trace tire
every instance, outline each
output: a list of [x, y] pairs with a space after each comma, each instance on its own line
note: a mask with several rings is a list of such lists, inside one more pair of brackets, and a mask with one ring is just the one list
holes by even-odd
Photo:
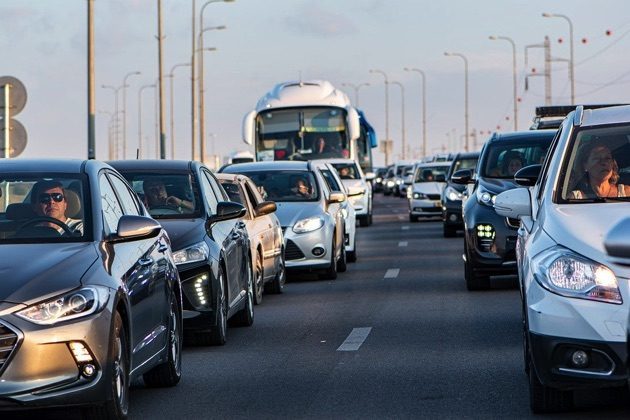
[[262, 256], [260, 253], [257, 253], [256, 264], [254, 272], [254, 295], [255, 299], [254, 302], [257, 306], [262, 302], [263, 298], [264, 282], [264, 269], [263, 265]]
[[346, 272], [347, 270], [347, 255], [345, 249], [345, 242], [342, 242], [342, 247], [340, 255], [340, 258], [337, 262], [337, 271], [340, 272]]
[[464, 263], [465, 278], [467, 290], [472, 291], [486, 290], [490, 288], [490, 281], [489, 276], [485, 275], [485, 276], [476, 274], [472, 266], [470, 255], [467, 250], [467, 247], [465, 246], [466, 257], [466, 261]]
[[353, 251], [347, 251], [346, 253], [346, 257], [347, 261], [353, 263], [357, 261], [357, 256], [356, 241], [356, 237], [355, 235], [354, 242]]
[[111, 395], [104, 405], [90, 407], [86, 407], [83, 411], [84, 418], [104, 420], [126, 418], [128, 414], [129, 404], [129, 348], [126, 334], [126, 330], [120, 313], [117, 310], [114, 314], [114, 319], [113, 328], [110, 336], [109, 353], [111, 360], [109, 367], [111, 370], [110, 386]]
[[369, 226], [369, 219], [368, 215], [364, 215], [366, 216], [361, 216], [359, 219], [359, 224], [361, 227], [365, 227]]
[[284, 256], [284, 249], [281, 255], [279, 266], [276, 275], [272, 281], [265, 285], [265, 291], [272, 294], [279, 294], [283, 293], [283, 289], [286, 281], [286, 270]]
[[320, 276], [323, 279], [330, 280], [334, 280], [338, 277], [337, 268], [336, 258], [335, 256], [336, 252], [334, 244], [334, 238], [331, 247], [331, 258], [330, 267], [324, 271], [326, 272]]
[[373, 214], [371, 210], [370, 211], [368, 217], [368, 225], [372, 225], [373, 223]]
[[252, 271], [250, 266], [248, 271], [249, 273], [247, 281], [246, 299], [245, 306], [236, 314], [234, 320], [237, 326], [243, 326], [247, 327], [252, 325], [254, 321], [254, 284]]
[[529, 374], [529, 384], [530, 406], [533, 413], [546, 413], [566, 411], [573, 408], [573, 391], [567, 391], [549, 387], [542, 384], [537, 375], [530, 356], [528, 356]]
[[443, 226], [443, 235], [445, 238], [449, 238], [456, 237], [456, 232], [457, 232], [455, 228], [451, 226], [449, 226], [444, 223]]
[[409, 214], [409, 222], [413, 223], [418, 221], [418, 218], [415, 216], [411, 214]]
[[182, 373], [181, 367], [182, 351], [182, 316], [179, 301], [174, 290], [171, 295], [168, 335], [168, 354], [166, 362], [155, 367], [151, 370], [143, 375], [144, 383], [150, 387], [171, 387], [177, 385], [181, 379]]
[[217, 313], [216, 325], [212, 329], [208, 335], [208, 344], [215, 345], [223, 345], [226, 343], [227, 329], [227, 302], [225, 294], [225, 285], [223, 268], [221, 265], [219, 268], [217, 296], [215, 310]]

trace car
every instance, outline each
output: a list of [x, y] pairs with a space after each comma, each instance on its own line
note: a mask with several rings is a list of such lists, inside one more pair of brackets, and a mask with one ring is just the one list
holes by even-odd
[[[630, 265], [622, 259], [624, 249], [628, 250], [627, 222], [630, 206], [630, 106], [604, 108], [588, 110], [579, 105], [563, 122], [551, 146], [550, 152], [544, 163], [521, 169], [514, 177], [521, 187], [498, 194], [494, 206], [500, 217], [520, 220], [516, 247], [522, 314], [524, 361], [529, 380], [530, 407], [535, 413], [571, 409], [574, 391], [601, 388], [617, 388], [625, 390], [628, 382], [628, 356], [627, 337], [630, 302]], [[608, 190], [595, 188], [606, 183]]]
[[440, 199], [441, 193], [445, 185], [446, 174], [450, 166], [450, 162], [434, 162], [432, 163], [422, 163], [414, 165], [414, 171], [409, 177], [408, 182], [410, 183], [407, 194], [409, 209], [409, 222], [416, 222], [419, 217], [435, 217], [441, 215], [441, 206]]
[[470, 184], [462, 204], [462, 215], [464, 223], [464, 278], [468, 290], [481, 290], [490, 288], [490, 275], [516, 275], [516, 256], [515, 252], [516, 234], [519, 227], [519, 220], [502, 218], [492, 208], [496, 195], [504, 191], [517, 187], [514, 178], [514, 171], [522, 166], [537, 164], [543, 159], [556, 130], [531, 130], [515, 132], [494, 133], [482, 148], [478, 164], [474, 172], [466, 168], [454, 173], [451, 178], [454, 183], [464, 185]]
[[366, 227], [372, 224], [373, 220], [373, 194], [370, 182], [373, 178], [373, 174], [368, 178], [363, 172], [358, 164], [354, 160], [337, 158], [339, 159], [326, 159], [325, 161], [331, 164], [338, 174], [348, 193], [348, 200], [356, 212], [356, 217], [361, 227]]
[[151, 218], [126, 181], [113, 168], [97, 160], [5, 159], [0, 170], [0, 272], [4, 273], [0, 290], [0, 403], [2, 410], [67, 406], [80, 406], [87, 418], [125, 418], [129, 408], [129, 383], [143, 376], [145, 385], [159, 387], [176, 385], [181, 379], [182, 317], [181, 283], [171, 251], [169, 237], [160, 224]]
[[372, 184], [373, 188], [373, 192], [383, 192], [385, 179], [385, 176], [387, 172], [387, 168], [381, 167], [377, 168], [375, 168], [375, 178]]
[[394, 185], [392, 189], [392, 194], [406, 199], [406, 195], [401, 194], [401, 185], [404, 187], [405, 176], [407, 176], [409, 171], [411, 171], [415, 163], [416, 162], [410, 161], [397, 161], [394, 165], [394, 175], [393, 182], [394, 180]]
[[399, 185], [399, 197], [404, 199], [408, 199], [408, 193], [413, 182], [413, 177], [417, 163], [404, 168], [403, 172], [401, 175], [401, 181]]
[[283, 292], [286, 276], [284, 256], [284, 240], [281, 225], [275, 213], [277, 205], [272, 201], [264, 201], [257, 188], [249, 178], [242, 174], [214, 174], [232, 201], [242, 204], [246, 209], [246, 213], [241, 219], [245, 224], [250, 239], [251, 253], [253, 257], [254, 273], [254, 288], [255, 304], [261, 304], [263, 297], [263, 290], [275, 294], [279, 294]]
[[[356, 262], [357, 258], [356, 239], [356, 212], [354, 208], [350, 203], [347, 199], [340, 204], [345, 221], [345, 245], [347, 262]], [[352, 196], [342, 181], [336, 169], [325, 160], [315, 160], [311, 162], [322, 174], [330, 190], [334, 192], [343, 192], [350, 200]], [[354, 190], [353, 195], [361, 195], [364, 193]]]
[[442, 192], [441, 197], [443, 232], [443, 237], [455, 237], [458, 230], [462, 230], [464, 226], [462, 218], [462, 199], [465, 192], [465, 186], [452, 182], [451, 178], [454, 173], [460, 170], [467, 169], [474, 171], [479, 159], [479, 152], [462, 152], [456, 154], [446, 175], [446, 185]]
[[395, 169], [393, 165], [392, 165], [387, 168], [386, 173], [383, 178], [382, 185], [383, 183], [383, 194], [386, 196], [394, 194], [394, 187], [396, 186], [395, 179]]
[[[127, 180], [136, 192], [146, 203], [150, 214], [162, 224], [172, 239], [172, 249], [182, 283], [184, 303], [184, 328], [186, 339], [189, 343], [199, 345], [225, 345], [227, 338], [227, 324], [230, 319], [237, 325], [250, 326], [254, 321], [254, 286], [250, 240], [244, 222], [238, 219], [244, 216], [246, 211], [242, 204], [231, 202], [211, 171], [200, 162], [181, 160], [123, 160], [110, 162]], [[162, 197], [162, 202], [155, 198], [156, 192]]]
[[225, 167], [222, 172], [244, 174], [250, 178], [258, 188], [264, 190], [263, 199], [276, 202], [277, 208], [276, 214], [281, 223], [284, 235], [286, 268], [291, 272], [306, 271], [318, 273], [323, 279], [336, 279], [339, 273], [348, 269], [345, 248], [345, 230], [343, 213], [340, 205], [346, 198], [344, 193], [330, 191], [321, 173], [309, 161], [268, 161], [261, 162], [236, 164]]

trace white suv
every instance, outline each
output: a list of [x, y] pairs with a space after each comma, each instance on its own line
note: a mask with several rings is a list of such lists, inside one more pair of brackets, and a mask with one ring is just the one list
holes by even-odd
[[611, 388], [627, 386], [627, 330], [630, 301], [630, 266], [620, 264], [606, 252], [603, 238], [611, 228], [630, 215], [630, 106], [585, 110], [580, 106], [565, 119], [552, 143], [544, 163], [523, 168], [515, 176], [516, 182], [528, 188], [517, 188], [498, 194], [494, 206], [497, 213], [513, 220], [520, 219], [516, 249], [522, 304], [525, 369], [529, 376], [530, 404], [534, 412], [558, 411], [570, 408], [573, 403], [573, 390], [588, 388]]

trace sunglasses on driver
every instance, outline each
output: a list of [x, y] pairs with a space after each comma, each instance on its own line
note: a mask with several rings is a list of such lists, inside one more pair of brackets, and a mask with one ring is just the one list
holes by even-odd
[[60, 202], [64, 200], [64, 195], [61, 193], [41, 193], [39, 196], [39, 202], [42, 204], [47, 204], [52, 202], [50, 201]]

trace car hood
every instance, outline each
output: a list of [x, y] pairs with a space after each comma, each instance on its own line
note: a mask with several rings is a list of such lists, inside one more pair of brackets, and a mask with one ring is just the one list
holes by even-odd
[[348, 190], [353, 189], [361, 189], [365, 190], [366, 186], [364, 182], [360, 179], [342, 179], [342, 183], [345, 185]]
[[479, 185], [486, 189], [489, 192], [493, 194], [498, 194], [504, 191], [519, 187], [513, 179], [508, 179], [486, 178], [480, 178], [479, 181]]
[[8, 302], [18, 304], [31, 304], [76, 288], [80, 286], [82, 277], [90, 267], [99, 258], [93, 243], [83, 243], [61, 244], [16, 244], [2, 245], [0, 252], [2, 256], [0, 260], [0, 302]]
[[205, 220], [202, 218], [194, 218], [192, 219], [162, 219], [158, 220], [168, 234], [171, 241], [171, 247], [174, 252], [196, 243], [202, 241], [206, 233], [205, 230]]
[[425, 194], [441, 194], [444, 187], [446, 183], [438, 182], [422, 182], [418, 183], [413, 183], [413, 191]]
[[276, 202], [277, 209], [275, 213], [279, 220], [282, 227], [293, 226], [298, 221], [305, 218], [322, 215], [323, 211], [322, 206], [320, 202], [301, 202], [297, 203], [285, 202]]
[[575, 204], [555, 205], [552, 211], [545, 214], [550, 220], [544, 220], [543, 225], [546, 232], [555, 242], [584, 256], [603, 263], [609, 260], [603, 243], [604, 238], [611, 228], [621, 220], [627, 218], [630, 211], [630, 203], [590, 203], [588, 204]]

